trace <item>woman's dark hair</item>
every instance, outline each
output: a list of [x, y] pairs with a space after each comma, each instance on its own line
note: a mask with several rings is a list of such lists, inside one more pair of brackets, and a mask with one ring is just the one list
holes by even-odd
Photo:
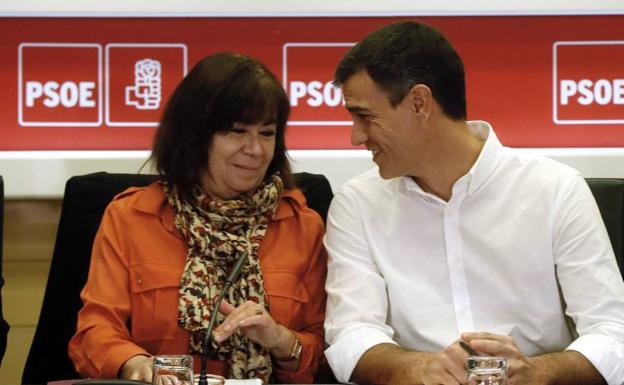
[[153, 149], [150, 159], [155, 163], [156, 170], [167, 183], [176, 187], [184, 198], [190, 198], [193, 186], [199, 184], [201, 172], [207, 168], [209, 146], [216, 132], [224, 132], [232, 128], [235, 121], [247, 124], [275, 123], [277, 127], [275, 152], [267, 171], [268, 176], [279, 170], [286, 189], [292, 187], [292, 174], [286, 152], [285, 131], [290, 109], [288, 98], [282, 86], [268, 69], [258, 61], [245, 55], [226, 53], [219, 53], [205, 58], [198, 62], [175, 89], [166, 106], [154, 138]]
[[451, 44], [439, 31], [428, 25], [412, 21], [406, 21], [388, 25], [371, 33], [347, 52], [339, 64], [335, 73], [334, 84], [340, 87], [355, 73], [365, 68], [372, 80], [388, 93], [390, 104], [395, 107], [415, 84], [425, 84], [431, 89], [432, 94], [447, 116], [455, 120], [466, 119], [465, 76], [461, 59]]

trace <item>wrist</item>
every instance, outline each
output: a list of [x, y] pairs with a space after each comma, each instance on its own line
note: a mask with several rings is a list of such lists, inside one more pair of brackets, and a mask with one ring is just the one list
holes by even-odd
[[420, 382], [424, 383], [426, 378], [428, 378], [429, 373], [433, 364], [437, 357], [434, 353], [422, 352], [414, 352], [413, 365], [411, 365], [412, 369], [410, 375], [411, 376], [407, 378], [415, 379]]
[[556, 382], [552, 372], [553, 368], [552, 366], [548, 364], [548, 357], [540, 356], [533, 357], [527, 357], [526, 360], [529, 366], [536, 384], [543, 385], [554, 385]]
[[282, 325], [278, 325], [279, 329], [278, 338], [276, 338], [276, 342], [273, 346], [269, 348], [270, 354], [276, 359], [285, 361], [290, 359], [292, 351], [293, 346], [297, 343], [297, 339], [294, 333]]
[[411, 351], [400, 348], [399, 355], [395, 355], [392, 364], [387, 369], [386, 375], [381, 377], [379, 383], [396, 384], [414, 383], [423, 384], [431, 362], [434, 356], [431, 354]]

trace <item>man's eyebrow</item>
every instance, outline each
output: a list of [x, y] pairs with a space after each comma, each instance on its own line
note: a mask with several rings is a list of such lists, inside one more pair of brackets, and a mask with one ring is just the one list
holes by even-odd
[[353, 106], [347, 105], [345, 106], [347, 110], [353, 113], [370, 113], [370, 110], [366, 108], [359, 106]]

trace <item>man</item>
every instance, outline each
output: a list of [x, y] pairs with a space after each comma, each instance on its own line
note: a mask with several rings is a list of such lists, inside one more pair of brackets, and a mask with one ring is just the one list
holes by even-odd
[[583, 178], [573, 169], [548, 159], [527, 157], [501, 145], [488, 122], [467, 122], [463, 63], [449, 42], [434, 28], [414, 22], [401, 22], [373, 32], [346, 54], [336, 70], [335, 83], [343, 88], [346, 105], [353, 117], [352, 144], [367, 146], [379, 168], [356, 177], [340, 188], [330, 207], [325, 243], [330, 256], [327, 282], [326, 355], [339, 381], [362, 383], [405, 384], [465, 384], [467, 352], [458, 344], [461, 339], [480, 354], [507, 357], [509, 385], [556, 384], [624, 384], [624, 286], [599, 211]]

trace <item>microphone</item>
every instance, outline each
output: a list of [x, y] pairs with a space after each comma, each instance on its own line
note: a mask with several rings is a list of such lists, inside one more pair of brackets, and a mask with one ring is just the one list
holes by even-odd
[[211, 340], [211, 336], [219, 309], [220, 304], [227, 292], [239, 275], [243, 267], [248, 260], [249, 253], [246, 250], [238, 259], [230, 273], [226, 279], [224, 286], [220, 292], [209, 321], [203, 343], [203, 349], [201, 357], [201, 370], [198, 385], [208, 385], [206, 370], [207, 360], [210, 352], [210, 356], [212, 356]]

